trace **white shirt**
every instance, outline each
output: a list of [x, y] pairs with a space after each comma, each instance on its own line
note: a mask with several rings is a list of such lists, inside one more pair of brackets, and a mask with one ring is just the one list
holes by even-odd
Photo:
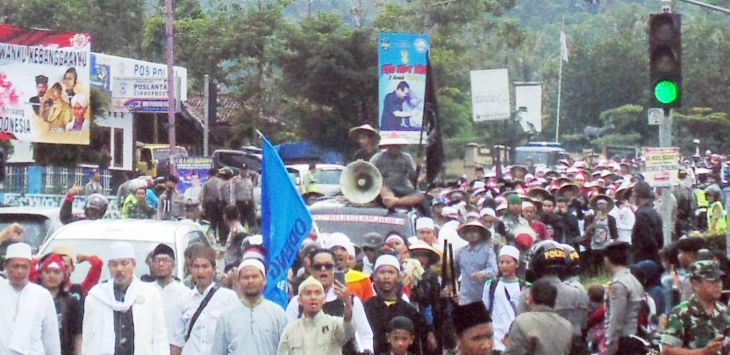
[[184, 304], [183, 303], [184, 299], [193, 291], [185, 286], [179, 281], [174, 280], [163, 287], [157, 282], [149, 283], [159, 290], [164, 308], [164, 314], [167, 327], [170, 331], [168, 333], [169, 342], [172, 344], [174, 339], [174, 329], [176, 329], [178, 320], [182, 314]]
[[[516, 311], [522, 290], [520, 289], [518, 280], [510, 281], [505, 281], [500, 279], [495, 289], [494, 296], [493, 310], [491, 315], [494, 332], [493, 350], [499, 351], [503, 351], [507, 348], [502, 342], [512, 323], [516, 316]], [[490, 302], [489, 292], [490, 286], [485, 284], [482, 299], [486, 308], [489, 308]], [[509, 293], [509, 299], [506, 297]]]
[[58, 321], [54, 303], [52, 296], [45, 288], [33, 283], [28, 283], [22, 290], [18, 291], [5, 278], [0, 278], [0, 300], [3, 304], [0, 308], [0, 354], [21, 355], [61, 355]]
[[239, 304], [239, 298], [235, 292], [227, 288], [220, 287], [212, 297], [203, 311], [201, 312], [194, 325], [189, 339], [185, 339], [193, 316], [204, 298], [210, 292], [215, 283], [211, 283], [202, 295], [198, 288], [194, 288], [183, 300], [183, 307], [181, 315], [178, 319], [172, 344], [182, 348], [182, 355], [189, 355], [210, 354], [212, 349], [216, 326], [218, 320], [226, 310], [235, 305]]
[[[352, 322], [356, 332], [355, 337], [357, 348], [358, 351], [363, 352], [366, 350], [374, 351], [373, 342], [373, 333], [368, 320], [361, 300], [356, 295], [353, 299], [353, 309]], [[290, 323], [296, 321], [299, 317], [299, 300], [298, 295], [291, 299], [286, 309], [286, 312], [290, 320]], [[326, 302], [330, 302], [336, 300], [338, 297], [334, 291], [334, 287], [330, 287], [326, 296]]]
[[619, 240], [631, 243], [631, 238], [632, 232], [635, 222], [635, 215], [631, 208], [626, 204], [619, 209], [613, 208], [619, 212], [617, 213], [618, 217], [614, 216], [617, 222], [618, 238]]

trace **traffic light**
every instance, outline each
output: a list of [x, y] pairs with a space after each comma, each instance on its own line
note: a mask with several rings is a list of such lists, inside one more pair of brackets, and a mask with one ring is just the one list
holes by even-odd
[[671, 108], [681, 107], [682, 87], [682, 77], [681, 56], [682, 52], [681, 41], [681, 19], [679, 14], [666, 12], [650, 14], [648, 34], [649, 40], [651, 98], [652, 107]]

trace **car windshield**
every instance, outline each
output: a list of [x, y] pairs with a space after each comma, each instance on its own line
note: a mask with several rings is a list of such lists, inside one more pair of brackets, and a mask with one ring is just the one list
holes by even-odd
[[409, 225], [408, 220], [404, 217], [399, 217], [395, 216], [389, 217], [361, 215], [329, 214], [313, 214], [313, 218], [317, 225], [319, 232], [326, 234], [337, 232], [343, 233], [350, 237], [351, 241], [358, 246], [362, 245], [363, 237], [366, 233], [375, 232], [380, 234], [384, 237], [394, 231], [407, 238], [413, 236], [413, 232]]
[[[22, 225], [24, 229], [23, 239], [22, 241], [30, 245], [35, 253], [44, 240], [48, 232], [46, 223], [47, 219], [46, 217], [38, 215], [16, 214], [0, 214], [0, 231], [12, 223], [18, 223]], [[0, 255], [4, 255], [4, 251], [0, 251]]]
[[541, 164], [548, 166], [552, 166], [556, 164], [557, 160], [557, 154], [553, 152], [537, 151], [517, 151], [515, 154], [515, 164], [520, 165], [527, 165], [530, 160], [534, 165]]
[[[109, 246], [112, 241], [105, 239], [103, 240], [83, 238], [85, 239], [72, 239], [52, 240], [40, 254], [45, 254], [51, 251], [56, 247], [61, 245], [69, 247], [75, 254], [96, 255], [104, 261], [104, 265], [102, 272], [101, 281], [109, 279], [110, 275], [106, 263], [109, 257]], [[157, 242], [151, 241], [128, 241], [133, 245], [135, 252], [135, 258], [138, 262], [135, 270], [135, 274], [138, 278], [145, 274], [149, 274], [149, 268], [144, 262], [146, 255]], [[81, 283], [89, 271], [89, 263], [80, 263], [75, 265], [75, 269], [70, 279], [74, 283]], [[171, 245], [176, 252], [175, 248]]]
[[315, 175], [317, 179], [317, 183], [322, 184], [339, 185], [340, 176], [342, 171], [338, 169], [332, 169], [322, 170], [318, 169]]
[[217, 155], [218, 162], [221, 166], [238, 167], [244, 162], [249, 168], [249, 169], [259, 171], [261, 168], [261, 163], [257, 157], [251, 155], [247, 155], [243, 153], [234, 152], [219, 152]]

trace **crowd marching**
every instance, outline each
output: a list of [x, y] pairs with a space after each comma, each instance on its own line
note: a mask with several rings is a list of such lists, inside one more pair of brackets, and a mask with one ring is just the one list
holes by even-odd
[[[665, 246], [657, 192], [640, 176], [641, 160], [560, 161], [556, 167], [524, 166], [478, 168], [461, 178], [423, 192], [419, 191], [415, 160], [402, 150], [403, 140], [381, 136], [367, 124], [350, 131], [360, 146], [354, 157], [372, 163], [383, 176], [383, 189], [377, 201], [389, 209], [412, 208], [419, 216], [414, 218], [416, 235], [366, 233], [360, 237], [337, 232], [305, 238], [289, 276], [290, 302], [285, 308], [263, 297], [267, 277], [266, 252], [256, 219], [256, 203], [253, 190], [260, 179], [243, 164], [236, 175], [231, 168], [211, 171], [211, 178], [193, 191], [177, 192], [177, 178], [133, 178], [118, 189], [122, 218], [188, 219], [204, 223], [225, 248], [222, 255], [208, 245], [192, 244], [179, 256], [167, 244], [156, 245], [145, 260], [136, 260], [133, 245], [121, 241], [110, 243], [108, 261], [61, 246], [35, 259], [29, 245], [22, 242], [23, 226], [15, 223], [0, 232], [0, 241], [12, 242], [3, 258], [4, 277], [0, 279], [0, 354], [396, 354], [642, 354], [659, 349], [666, 354], [727, 354], [730, 335], [730, 312], [726, 307], [730, 285], [728, 257], [713, 243], [727, 230], [724, 183], [728, 180], [721, 157], [712, 153], [688, 159], [679, 173], [680, 183], [666, 198], [671, 198], [672, 243]], [[85, 188], [72, 187], [61, 207], [62, 222], [102, 218], [107, 206], [95, 176]], [[75, 217], [70, 210], [74, 197], [86, 193], [84, 217]], [[81, 285], [69, 281], [78, 263], [89, 263], [89, 270]], [[305, 191], [307, 201], [316, 200], [316, 177], [307, 175]], [[172, 276], [177, 263], [184, 263], [187, 278], [179, 280]], [[109, 268], [110, 280], [100, 282], [103, 267]]]

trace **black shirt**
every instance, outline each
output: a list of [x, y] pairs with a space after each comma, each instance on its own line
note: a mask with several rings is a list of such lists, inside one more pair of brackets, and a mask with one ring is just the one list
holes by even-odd
[[422, 353], [422, 346], [426, 346], [427, 342], [427, 334], [431, 330], [420, 313], [414, 307], [407, 303], [403, 299], [398, 298], [395, 303], [389, 306], [385, 304], [385, 299], [379, 295], [370, 299], [364, 303], [365, 312], [370, 324], [374, 337], [374, 353], [378, 354], [388, 352], [389, 348], [386, 335], [389, 322], [393, 318], [397, 316], [404, 316], [410, 319], [413, 323], [416, 336], [416, 341], [409, 347], [408, 351], [418, 354]]
[[[133, 316], [133, 307], [131, 307], [125, 312], [114, 311], [115, 350], [115, 355], [134, 355], [134, 337], [135, 339]], [[114, 284], [114, 294], [116, 301], [123, 302], [128, 285], [125, 287], [118, 287]]]
[[58, 320], [60, 340], [61, 342], [61, 351], [63, 355], [70, 355], [75, 354], [75, 338], [82, 333], [83, 315], [83, 300], [76, 295], [69, 293], [61, 289], [54, 299], [54, 302]]

